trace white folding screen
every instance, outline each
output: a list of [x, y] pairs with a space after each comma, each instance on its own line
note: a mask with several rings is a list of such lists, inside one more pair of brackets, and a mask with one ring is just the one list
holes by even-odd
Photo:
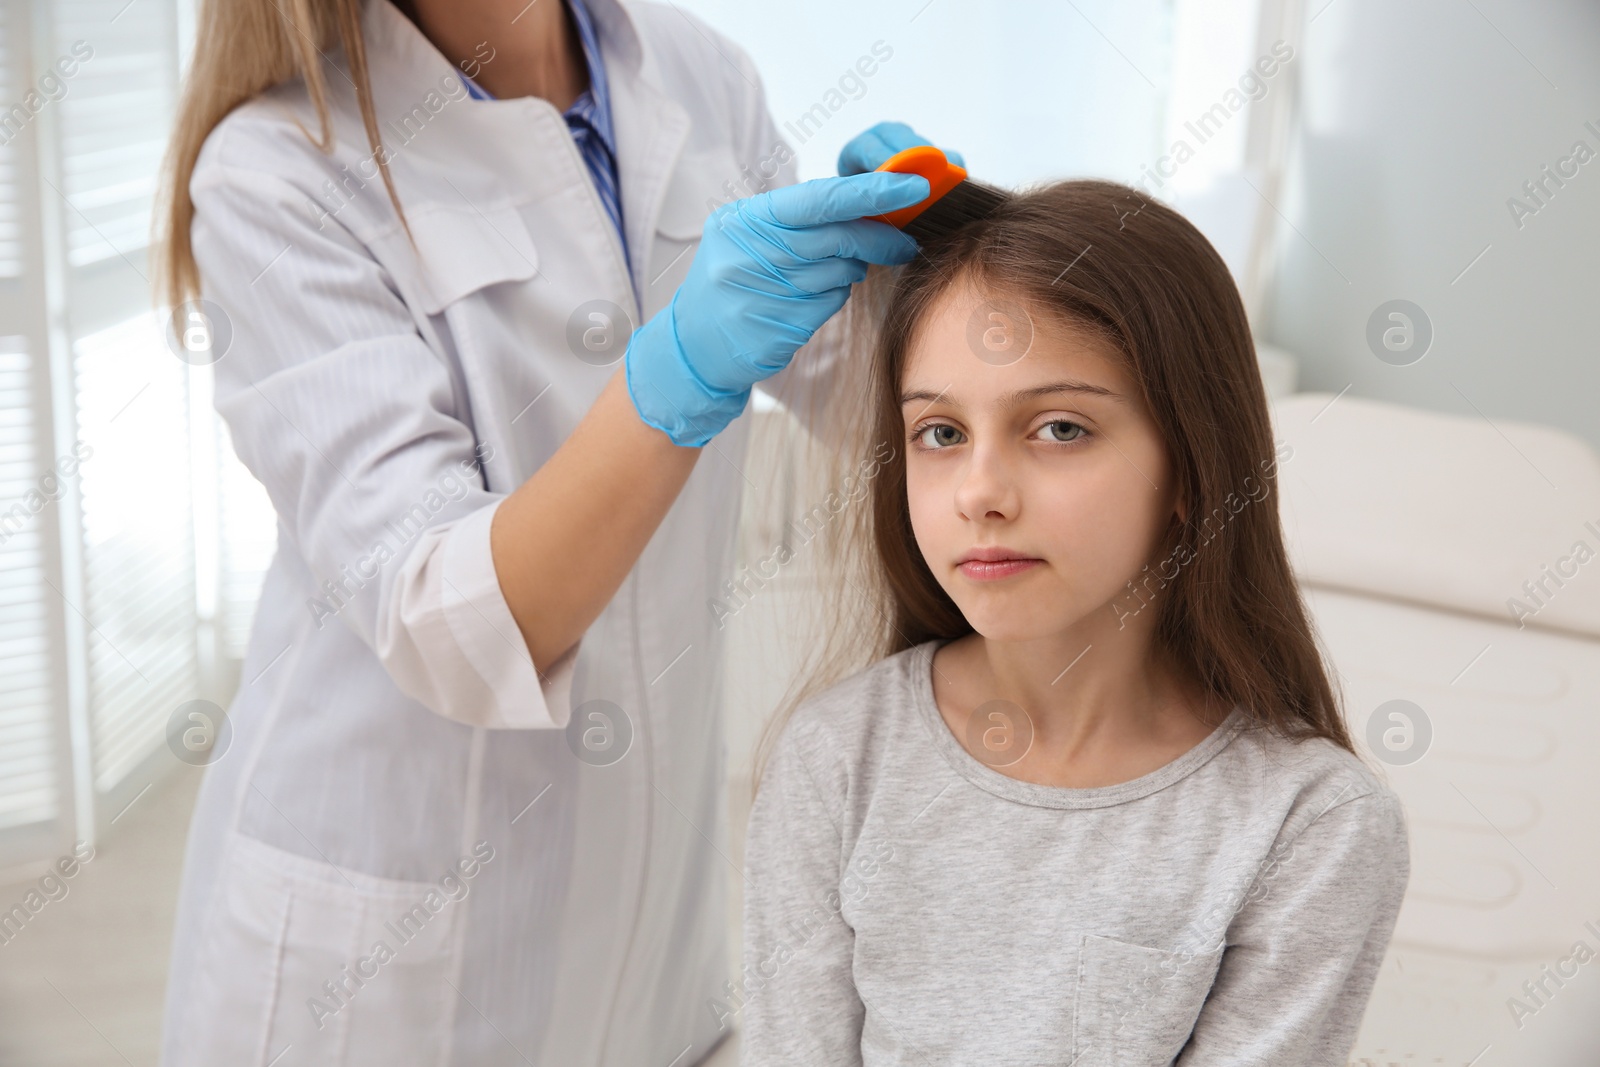
[[62, 482], [55, 460], [55, 420], [52, 401], [49, 320], [46, 307], [39, 143], [40, 119], [50, 104], [54, 83], [40, 88], [34, 71], [34, 14], [27, 3], [0, 2], [0, 868], [47, 855], [70, 838], [74, 811], [66, 659], [60, 526]]
[[201, 697], [227, 703], [276, 529], [264, 492], [238, 461], [211, 406], [211, 372], [178, 359], [166, 343], [164, 314], [152, 306], [148, 244], [158, 170], [176, 103], [180, 48], [192, 20], [185, 0], [0, 0], [0, 692], [0, 872], [51, 860], [78, 839], [101, 835], [151, 784], [170, 771], [193, 772], [165, 749], [167, 718], [185, 701]]
[[50, 643], [50, 596], [41, 528], [32, 512], [33, 503], [43, 501], [48, 488], [38, 485], [38, 422], [34, 416], [33, 362], [26, 336], [0, 337], [0, 497], [12, 503], [0, 519], [0, 848], [36, 846], [59, 824], [63, 810], [58, 762], [62, 750], [54, 710], [60, 690]]

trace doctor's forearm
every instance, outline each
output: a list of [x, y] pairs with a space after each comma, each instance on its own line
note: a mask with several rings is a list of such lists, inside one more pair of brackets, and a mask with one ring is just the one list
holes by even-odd
[[540, 674], [578, 640], [616, 592], [683, 487], [702, 449], [675, 445], [666, 434], [642, 422], [629, 396], [621, 364], [571, 435], [541, 467], [499, 505], [490, 530], [491, 550], [500, 588]]

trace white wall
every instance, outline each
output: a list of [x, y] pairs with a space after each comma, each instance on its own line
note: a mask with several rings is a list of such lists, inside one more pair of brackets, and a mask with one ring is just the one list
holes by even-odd
[[[1600, 157], [1588, 163], [1519, 228], [1506, 203], [1580, 141], [1600, 154], [1600, 8], [1585, 0], [1411, 0], [1308, 0], [1303, 48], [1300, 120], [1281, 208], [1292, 224], [1279, 234], [1279, 278], [1269, 301], [1267, 338], [1300, 355], [1301, 389], [1338, 390], [1452, 413], [1555, 424], [1600, 445], [1600, 364], [1593, 326], [1600, 271]], [[1420, 305], [1435, 329], [1431, 349], [1415, 364], [1394, 367], [1374, 357], [1363, 335], [1375, 307], [1398, 297]]]
[[[1157, 156], [1168, 76], [1171, 20], [1169, 0], [1090, 0], [998, 3], [975, 0], [819, 0], [803, 5], [769, 5], [740, 0], [680, 0], [680, 4], [746, 48], [761, 70], [773, 116], [799, 156], [802, 179], [833, 175], [838, 151], [856, 133], [887, 118], [908, 122], [937, 144], [959, 150], [976, 177], [1009, 185], [1045, 178], [1091, 175], [1130, 179], [1143, 161]], [[783, 127], [819, 102], [878, 40], [893, 53], [865, 83], [859, 98], [849, 98], [811, 138], [802, 142]]]

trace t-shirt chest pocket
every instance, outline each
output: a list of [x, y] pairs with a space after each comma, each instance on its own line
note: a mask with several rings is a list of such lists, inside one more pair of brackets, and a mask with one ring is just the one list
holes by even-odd
[[1191, 952], [1162, 950], [1094, 934], [1081, 935], [1076, 999], [1072, 1067], [1159, 1067], [1172, 1063], [1187, 1041], [1214, 980], [1225, 946]]

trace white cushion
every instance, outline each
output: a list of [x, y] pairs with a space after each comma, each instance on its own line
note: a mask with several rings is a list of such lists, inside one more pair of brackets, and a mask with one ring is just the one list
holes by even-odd
[[1495, 618], [1515, 624], [1600, 636], [1600, 455], [1579, 437], [1549, 427], [1503, 419], [1445, 414], [1346, 395], [1298, 392], [1271, 401], [1275, 441], [1294, 450], [1279, 462], [1280, 509], [1293, 567], [1303, 582], [1395, 598]]

